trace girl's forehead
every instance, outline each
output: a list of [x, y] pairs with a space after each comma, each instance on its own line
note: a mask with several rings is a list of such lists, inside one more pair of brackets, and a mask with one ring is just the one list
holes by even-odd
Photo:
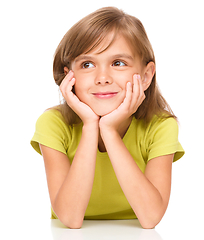
[[135, 54], [131, 45], [127, 39], [121, 34], [116, 34], [113, 32], [111, 32], [104, 37], [102, 41], [98, 40], [97, 40], [89, 50], [81, 54], [81, 55], [92, 54], [97, 54], [97, 55], [107, 51], [107, 50], [112, 51], [117, 50], [115, 51], [123, 52], [126, 50], [129, 54], [130, 55], [134, 56]]
[[116, 41], [117, 41], [118, 37], [119, 36], [117, 36], [112, 32], [107, 35], [105, 37], [98, 46], [98, 48], [94, 50], [98, 51], [98, 54], [100, 54], [100, 53], [105, 51], [106, 50]]

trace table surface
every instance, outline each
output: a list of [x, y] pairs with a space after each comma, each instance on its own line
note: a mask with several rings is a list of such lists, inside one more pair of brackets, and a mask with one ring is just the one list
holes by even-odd
[[154, 229], [143, 229], [140, 224], [138, 220], [108, 220], [104, 221], [98, 220], [84, 220], [83, 224], [81, 229], [70, 229], [66, 227], [58, 220], [52, 220], [38, 217], [38, 219], [34, 217], [32, 221], [30, 221], [30, 218], [16, 218], [9, 222], [2, 218], [1, 231], [1, 235], [3, 240], [9, 240], [19, 238], [23, 240], [27, 239], [32, 240], [42, 239], [49, 240], [134, 240], [173, 240], [189, 239], [204, 240], [204, 235], [203, 228], [198, 227], [203, 225], [202, 222], [196, 222], [189, 219], [180, 224], [174, 224], [174, 222], [170, 223], [166, 226], [162, 223]]
[[142, 240], [150, 239], [153, 240], [163, 240], [156, 231], [155, 229], [146, 230], [141, 227], [138, 220], [119, 220], [115, 221], [113, 220], [101, 221], [85, 220], [83, 224], [81, 229], [71, 229], [65, 228], [64, 224], [61, 224], [59, 220], [51, 220], [51, 229], [53, 240], [62, 240], [66, 239], [83, 240], [117, 240], [122, 240], [126, 239], [131, 240], [135, 239]]

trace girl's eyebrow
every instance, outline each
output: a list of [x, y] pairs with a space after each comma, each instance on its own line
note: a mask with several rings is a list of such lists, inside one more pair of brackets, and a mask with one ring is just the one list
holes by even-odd
[[134, 61], [134, 58], [130, 55], [125, 53], [123, 54], [117, 54], [113, 56], [111, 56], [115, 59], [125, 58], [130, 60], [133, 61]]
[[78, 56], [75, 60], [75, 62], [77, 62], [81, 60], [89, 60], [93, 59], [93, 57], [86, 55], [82, 55]]
[[[131, 55], [124, 53], [120, 53], [122, 54], [118, 54], [111, 56], [111, 58], [116, 59], [124, 58], [128, 59], [132, 61], [134, 61], [134, 59]], [[94, 57], [87, 55], [81, 55], [79, 56], [75, 59], [75, 63], [82, 60], [90, 60], [94, 59]]]

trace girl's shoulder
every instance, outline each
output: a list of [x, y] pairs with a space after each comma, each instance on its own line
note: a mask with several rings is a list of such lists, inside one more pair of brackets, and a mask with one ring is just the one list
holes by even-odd
[[166, 127], [169, 128], [173, 128], [178, 130], [178, 124], [177, 120], [173, 117], [169, 117], [166, 115], [159, 116], [155, 115], [154, 115], [150, 123], [149, 124], [149, 129], [153, 130], [151, 131], [157, 131], [155, 130], [166, 128]]
[[159, 131], [161, 131], [167, 129], [171, 129], [177, 132], [178, 130], [178, 123], [176, 119], [172, 117], [162, 116], [160, 116], [154, 115], [151, 120], [150, 122], [146, 123], [141, 119], [142, 120], [135, 119], [135, 125], [138, 131], [144, 134], [153, 134]]
[[135, 121], [136, 125], [136, 134], [141, 146], [144, 148], [143, 150], [147, 155], [148, 160], [160, 156], [175, 153], [174, 157], [174, 161], [176, 161], [181, 158], [184, 154], [185, 153], [178, 139], [179, 129], [178, 123], [176, 119], [172, 117], [162, 116], [157, 116], [155, 115], [148, 124], [146, 124], [141, 120], [137, 120]]
[[59, 109], [56, 107], [52, 107], [54, 108], [49, 108], [44, 111], [40, 116], [39, 119], [46, 119], [51, 120], [49, 119], [57, 118], [65, 122], [64, 118], [61, 113]]
[[37, 119], [35, 127], [35, 131], [32, 139], [31, 140], [31, 144], [34, 149], [38, 152], [41, 153], [40, 151], [39, 144], [43, 144], [44, 145], [60, 151], [64, 153], [66, 153], [66, 147], [71, 138], [73, 129], [72, 127], [66, 124], [65, 120], [60, 111], [54, 108], [51, 108], [42, 113], [38, 119]]
[[54, 108], [50, 108], [50, 109], [45, 110], [39, 117], [37, 120], [36, 124], [36, 128], [40, 128], [42, 127], [47, 129], [51, 128], [53, 129], [57, 129], [61, 128], [65, 130], [70, 128], [71, 127], [67, 125], [64, 118], [60, 112], [60, 111]]

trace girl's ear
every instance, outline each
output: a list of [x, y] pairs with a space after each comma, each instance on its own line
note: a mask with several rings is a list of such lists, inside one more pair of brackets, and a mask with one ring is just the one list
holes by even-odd
[[144, 91], [147, 90], [151, 83], [155, 73], [155, 63], [153, 62], [149, 62], [145, 68], [144, 71], [143, 80], [142, 78], [142, 83]]
[[64, 67], [64, 71], [65, 75], [67, 75], [69, 71], [70, 70], [66, 67]]

